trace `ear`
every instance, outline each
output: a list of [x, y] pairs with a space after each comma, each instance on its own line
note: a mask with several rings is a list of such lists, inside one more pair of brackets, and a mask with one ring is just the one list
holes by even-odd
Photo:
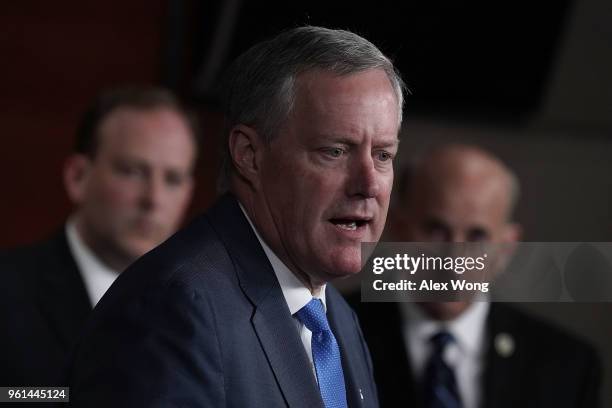
[[65, 188], [70, 199], [73, 204], [78, 205], [83, 201], [91, 167], [91, 160], [86, 156], [82, 154], [74, 154], [66, 160], [64, 165], [63, 178]]
[[510, 261], [516, 250], [519, 242], [522, 237], [522, 232], [523, 230], [521, 225], [517, 223], [508, 223], [503, 231], [499, 248], [501, 250], [498, 258], [497, 259], [498, 263], [494, 270], [496, 275], [504, 270]]
[[264, 146], [264, 142], [256, 130], [248, 126], [240, 124], [233, 127], [230, 132], [229, 139], [229, 150], [233, 164], [239, 175], [249, 184], [254, 187], [258, 185], [260, 176], [260, 170], [258, 156], [260, 156]]

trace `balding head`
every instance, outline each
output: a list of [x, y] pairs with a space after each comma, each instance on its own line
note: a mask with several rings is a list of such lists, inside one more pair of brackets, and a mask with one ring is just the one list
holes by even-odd
[[[520, 227], [511, 222], [510, 216], [518, 196], [518, 182], [513, 174], [498, 158], [479, 148], [465, 145], [446, 145], [429, 151], [416, 162], [414, 166], [406, 170], [402, 178], [395, 207], [391, 214], [389, 225], [390, 236], [395, 241], [441, 242], [513, 242], [518, 240], [520, 235]], [[423, 310], [431, 316], [440, 320], [454, 319], [466, 310], [471, 302], [465, 301], [453, 302], [421, 303]]]
[[398, 190], [393, 222], [400, 221], [401, 229], [393, 228], [393, 239], [405, 241], [496, 241], [502, 242], [516, 239], [516, 227], [509, 221], [517, 198], [519, 189], [517, 180], [509, 168], [493, 155], [477, 147], [465, 145], [445, 145], [430, 150], [416, 161], [415, 165], [405, 171]]

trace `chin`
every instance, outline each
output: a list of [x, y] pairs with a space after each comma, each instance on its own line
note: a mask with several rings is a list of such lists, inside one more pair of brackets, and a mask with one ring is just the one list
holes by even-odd
[[458, 317], [470, 306], [470, 302], [457, 301], [452, 302], [425, 302], [421, 304], [426, 313], [435, 319], [439, 320], [444, 321], [452, 320]]
[[158, 244], [146, 241], [148, 242], [137, 242], [129, 243], [124, 246], [125, 253], [129, 254], [134, 260], [144, 255], [151, 250], [155, 248]]
[[354, 275], [360, 272], [362, 268], [361, 261], [361, 249], [349, 248], [351, 249], [343, 249], [339, 251], [334, 251], [329, 258], [332, 262], [331, 274], [337, 277], [340, 277]]

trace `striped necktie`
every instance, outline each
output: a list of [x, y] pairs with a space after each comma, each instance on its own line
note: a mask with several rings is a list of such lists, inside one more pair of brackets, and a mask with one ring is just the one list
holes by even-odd
[[454, 371], [443, 359], [444, 350], [454, 339], [450, 333], [442, 331], [431, 337], [430, 341], [432, 348], [432, 353], [426, 367], [423, 384], [424, 390], [424, 397], [425, 407], [430, 408], [461, 408], [462, 406]]

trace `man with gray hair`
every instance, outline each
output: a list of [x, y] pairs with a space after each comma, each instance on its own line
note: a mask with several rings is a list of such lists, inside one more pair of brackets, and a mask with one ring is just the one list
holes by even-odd
[[225, 88], [226, 151], [222, 185], [228, 190], [207, 213], [128, 269], [96, 309], [75, 351], [70, 371], [71, 401], [75, 406], [328, 407], [378, 407], [370, 357], [355, 315], [328, 281], [358, 273], [361, 265], [361, 241], [377, 242], [385, 223], [393, 179], [392, 159], [396, 156], [403, 99], [403, 85], [391, 62], [373, 44], [351, 32], [317, 27], [299, 27], [256, 45], [239, 57], [229, 71]]

